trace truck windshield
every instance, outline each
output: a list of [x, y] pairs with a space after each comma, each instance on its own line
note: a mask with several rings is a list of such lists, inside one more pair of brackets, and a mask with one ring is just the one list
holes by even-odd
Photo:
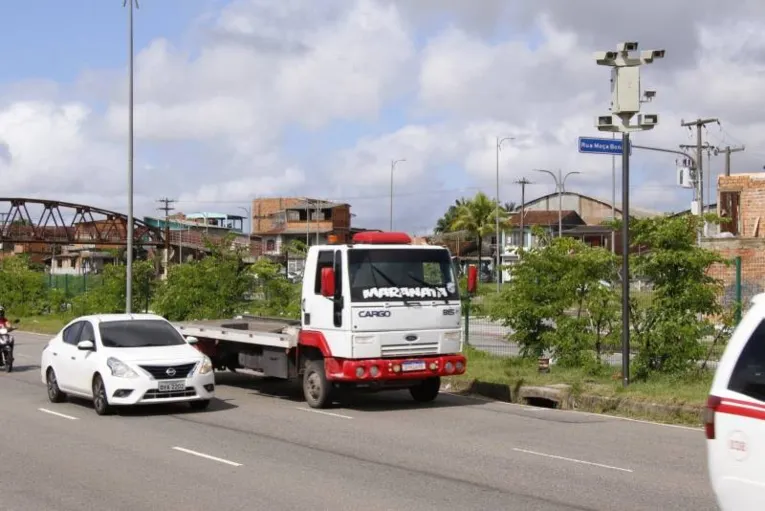
[[348, 253], [349, 277], [352, 302], [397, 301], [401, 302], [433, 299], [438, 300], [459, 300], [459, 294], [451, 260], [446, 250], [423, 249], [350, 249]]

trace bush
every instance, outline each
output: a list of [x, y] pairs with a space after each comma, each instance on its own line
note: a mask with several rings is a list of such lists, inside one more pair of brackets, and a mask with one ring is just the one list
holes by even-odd
[[617, 299], [611, 283], [615, 275], [615, 260], [611, 253], [601, 248], [592, 248], [573, 238], [555, 238], [543, 237], [539, 248], [524, 252], [522, 260], [513, 268], [513, 278], [490, 302], [487, 308], [489, 316], [514, 330], [514, 340], [520, 345], [522, 357], [538, 357], [550, 350], [560, 366], [598, 366], [604, 344], [612, 340], [617, 313]]
[[41, 272], [34, 271], [30, 266], [28, 257], [19, 256], [10, 256], [0, 260], [0, 304], [6, 307], [8, 312], [17, 316], [37, 315], [59, 306], [63, 297], [58, 293], [49, 293]]

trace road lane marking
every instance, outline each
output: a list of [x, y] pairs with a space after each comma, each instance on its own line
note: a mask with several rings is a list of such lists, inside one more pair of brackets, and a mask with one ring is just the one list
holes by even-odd
[[237, 467], [243, 466], [242, 464], [221, 458], [209, 455], [180, 447], [175, 446], [171, 449], [181, 452], [203, 458]]
[[43, 408], [38, 408], [39, 411], [52, 415], [70, 420], [80, 420], [76, 417], [64, 414], [50, 410]]
[[634, 470], [607, 465], [587, 461], [570, 458], [548, 454], [517, 448], [513, 448], [513, 451], [519, 452], [532, 455], [570, 462], [587, 465], [614, 470], [630, 473]]
[[353, 419], [353, 417], [345, 415], [329, 412], [307, 408], [299, 407], [294, 407], [297, 409], [302, 411], [315, 413], [334, 417], [338, 418], [349, 419]]

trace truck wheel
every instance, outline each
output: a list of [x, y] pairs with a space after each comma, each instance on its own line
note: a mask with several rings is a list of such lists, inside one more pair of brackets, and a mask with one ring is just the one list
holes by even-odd
[[415, 401], [424, 403], [434, 401], [437, 397], [439, 393], [441, 384], [440, 377], [433, 377], [435, 378], [430, 378], [423, 381], [417, 385], [409, 389], [411, 395]]
[[307, 362], [303, 377], [303, 390], [306, 401], [311, 408], [325, 408], [330, 402], [331, 387], [326, 377], [323, 360], [312, 360]]

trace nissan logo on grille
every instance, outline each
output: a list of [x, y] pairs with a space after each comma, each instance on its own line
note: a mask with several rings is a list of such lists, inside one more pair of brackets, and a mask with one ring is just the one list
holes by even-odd
[[415, 335], [407, 335], [405, 338], [405, 340], [409, 342], [413, 342], [417, 340], [419, 338]]
[[171, 367], [166, 370], [166, 374], [170, 377], [172, 377], [176, 375], [176, 370], [173, 368]]

